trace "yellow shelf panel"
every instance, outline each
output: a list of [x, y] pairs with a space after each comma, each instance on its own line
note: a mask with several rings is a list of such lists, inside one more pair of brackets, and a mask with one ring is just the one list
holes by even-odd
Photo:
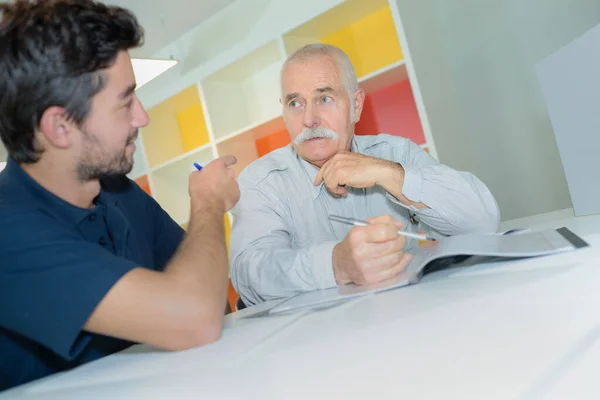
[[148, 110], [150, 121], [148, 125], [141, 130], [150, 169], [154, 167], [193, 149], [203, 145], [209, 142], [208, 132], [205, 121], [197, 86], [192, 85]]
[[226, 244], [228, 253], [229, 255], [230, 247], [230, 242], [231, 228], [231, 224], [227, 213], [225, 213], [224, 216], [225, 236]]
[[321, 42], [336, 46], [345, 51], [351, 60], [356, 71], [357, 77], [362, 77], [403, 59], [403, 53], [399, 42], [390, 8], [384, 7], [331, 34], [321, 38]]
[[353, 64], [359, 78], [370, 74], [403, 60], [403, 55], [392, 13], [387, 0], [346, 0], [337, 6], [297, 27], [284, 35], [284, 46], [288, 56], [305, 44], [322, 42], [339, 47], [347, 53]]
[[205, 122], [203, 109], [199, 100], [197, 103], [180, 111], [176, 114], [181, 138], [182, 142], [183, 152], [187, 152], [204, 145], [209, 142], [208, 130]]

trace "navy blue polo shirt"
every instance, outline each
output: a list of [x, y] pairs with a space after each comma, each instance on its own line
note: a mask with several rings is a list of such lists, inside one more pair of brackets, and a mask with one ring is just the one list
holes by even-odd
[[161, 271], [173, 255], [183, 238], [183, 231], [154, 200], [129, 179], [122, 177], [102, 181], [102, 188], [93, 209], [80, 209], [58, 198], [37, 183], [13, 160], [9, 160], [6, 167], [0, 174], [0, 390], [4, 389], [74, 367], [124, 349], [133, 343], [82, 331], [83, 326], [99, 302], [117, 281], [130, 270], [138, 266]]

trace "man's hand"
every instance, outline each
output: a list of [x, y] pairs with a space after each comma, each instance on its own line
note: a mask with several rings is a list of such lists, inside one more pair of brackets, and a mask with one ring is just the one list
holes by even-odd
[[402, 228], [402, 223], [394, 220], [389, 214], [367, 220], [372, 224], [364, 227], [354, 227], [343, 241], [336, 245], [333, 252], [333, 266], [335, 279], [338, 284], [344, 284], [352, 282], [360, 285], [373, 284], [394, 277], [404, 270], [410, 261], [411, 256], [403, 251], [406, 244], [406, 237], [398, 235], [397, 231]]
[[325, 163], [318, 173], [314, 183], [316, 186], [324, 182], [328, 190], [333, 194], [339, 196], [347, 195], [347, 191], [344, 186], [349, 186], [357, 188], [369, 188], [375, 185], [382, 185], [385, 179], [393, 175], [400, 187], [402, 187], [404, 172], [403, 167], [399, 164], [384, 160], [367, 156], [357, 153], [344, 151], [338, 153]]
[[316, 178], [314, 183], [315, 187], [323, 182], [329, 191], [335, 196], [344, 196], [348, 193], [345, 186], [349, 186], [357, 188], [368, 188], [378, 185], [382, 187], [399, 201], [408, 206], [414, 206], [419, 209], [427, 208], [427, 205], [411, 201], [403, 195], [403, 189], [405, 172], [403, 167], [398, 163], [371, 157], [356, 153], [344, 151], [338, 153], [323, 165]]
[[238, 201], [240, 197], [240, 192], [238, 184], [235, 178], [235, 173], [233, 169], [228, 168], [237, 162], [236, 157], [227, 155], [216, 159], [204, 166], [202, 170], [191, 173], [189, 180], [189, 191], [192, 201], [192, 207], [197, 208], [208, 207], [215, 208], [220, 213], [224, 213], [231, 209]]

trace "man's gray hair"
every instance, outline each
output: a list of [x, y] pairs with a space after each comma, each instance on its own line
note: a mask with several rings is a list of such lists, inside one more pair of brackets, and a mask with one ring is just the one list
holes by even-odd
[[333, 45], [318, 43], [312, 43], [300, 48], [287, 58], [282, 68], [282, 73], [288, 64], [300, 61], [304, 61], [311, 58], [325, 56], [332, 57], [335, 61], [338, 67], [341, 77], [343, 85], [349, 97], [350, 103], [350, 117], [352, 123], [356, 122], [356, 116], [354, 110], [354, 96], [358, 88], [358, 83], [356, 73], [351, 61], [345, 52]]

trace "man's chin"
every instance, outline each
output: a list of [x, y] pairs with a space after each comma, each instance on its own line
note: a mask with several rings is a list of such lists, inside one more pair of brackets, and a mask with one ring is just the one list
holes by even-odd
[[311, 164], [316, 165], [314, 166], [320, 167], [327, 161], [335, 155], [336, 151], [335, 149], [331, 150], [326, 151], [317, 151], [299, 152], [300, 157]]
[[301, 154], [320, 153], [325, 153], [333, 151], [337, 148], [337, 142], [331, 139], [321, 138], [316, 138], [314, 139], [310, 139], [303, 142], [299, 145], [295, 145], [296, 151]]
[[133, 160], [129, 160], [125, 163], [126, 162], [120, 164], [119, 168], [112, 169], [106, 172], [107, 177], [108, 176], [115, 176], [126, 175], [130, 173], [133, 169]]

